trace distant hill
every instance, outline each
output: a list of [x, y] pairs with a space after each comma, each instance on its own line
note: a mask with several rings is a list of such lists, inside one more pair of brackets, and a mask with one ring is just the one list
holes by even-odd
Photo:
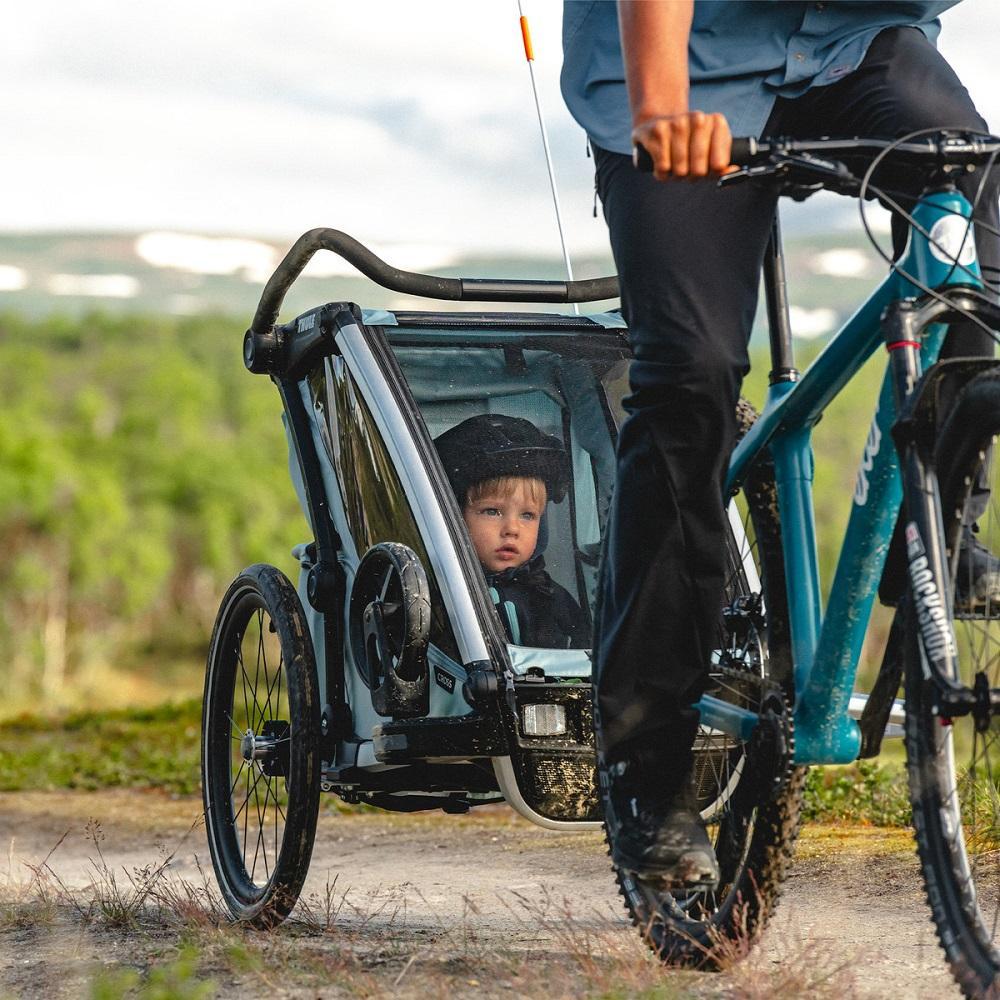
[[[36, 317], [53, 314], [76, 316], [95, 310], [113, 314], [136, 312], [148, 314], [219, 314], [250, 319], [265, 281], [290, 245], [270, 240], [164, 232], [128, 233], [86, 232], [0, 233], [0, 307]], [[797, 236], [786, 241], [794, 330], [805, 338], [822, 335], [848, 314], [884, 270], [860, 234], [835, 232], [821, 236]], [[451, 276], [564, 278], [563, 264], [558, 258], [466, 256], [447, 247], [387, 246], [372, 248], [396, 267]], [[288, 295], [283, 316], [288, 316], [325, 301], [353, 301], [365, 307], [424, 308], [428, 301], [406, 298], [374, 285], [332, 254], [321, 251]], [[574, 260], [576, 277], [593, 277], [614, 272], [610, 256]], [[462, 304], [448, 303], [446, 309], [462, 309]], [[586, 309], [610, 307], [616, 303], [606, 303]]]

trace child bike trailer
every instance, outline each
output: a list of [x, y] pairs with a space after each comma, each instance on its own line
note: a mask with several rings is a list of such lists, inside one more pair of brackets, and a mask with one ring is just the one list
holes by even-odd
[[[234, 918], [271, 927], [289, 914], [304, 883], [311, 855], [321, 792], [390, 810], [462, 813], [481, 804], [505, 801], [522, 816], [550, 830], [596, 826], [601, 816], [595, 771], [589, 648], [524, 646], [518, 633], [519, 609], [489, 586], [434, 440], [473, 416], [522, 418], [560, 444], [567, 458], [565, 491], [546, 497], [533, 563], [577, 604], [589, 640], [604, 523], [612, 492], [615, 444], [627, 389], [628, 345], [620, 313], [382, 311], [337, 301], [318, 306], [285, 323], [276, 323], [284, 294], [317, 249], [333, 250], [388, 289], [445, 300], [563, 302], [608, 300], [617, 294], [616, 278], [569, 282], [444, 278], [395, 270], [342, 232], [315, 229], [299, 239], [268, 283], [243, 346], [248, 370], [270, 376], [283, 400], [291, 477], [313, 535], [295, 548], [297, 582], [272, 565], [252, 565], [237, 576], [222, 600], [208, 656], [203, 712], [202, 781], [210, 853], [223, 897]], [[705, 730], [698, 745], [703, 811], [709, 819], [732, 794], [741, 769], [739, 745]]]

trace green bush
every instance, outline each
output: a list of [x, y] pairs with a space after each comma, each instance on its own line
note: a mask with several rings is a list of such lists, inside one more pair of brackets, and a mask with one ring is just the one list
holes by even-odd
[[128, 997], [137, 1000], [207, 1000], [217, 994], [218, 988], [214, 980], [204, 978], [199, 969], [200, 955], [193, 946], [185, 946], [172, 961], [153, 966], [144, 977], [132, 969], [119, 967], [96, 972], [90, 988], [90, 1000], [123, 1000]]
[[911, 814], [905, 773], [901, 767], [889, 765], [881, 766], [871, 760], [864, 760], [844, 767], [813, 767], [807, 776], [803, 817], [806, 821], [868, 823], [879, 826], [895, 826], [904, 827], [910, 824]]

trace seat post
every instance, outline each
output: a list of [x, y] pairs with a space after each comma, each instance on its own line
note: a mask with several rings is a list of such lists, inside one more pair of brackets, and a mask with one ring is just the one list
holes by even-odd
[[769, 384], [798, 381], [799, 373], [794, 364], [792, 338], [783, 251], [781, 238], [779, 216], [776, 210], [764, 259], [764, 281], [772, 366], [769, 376]]

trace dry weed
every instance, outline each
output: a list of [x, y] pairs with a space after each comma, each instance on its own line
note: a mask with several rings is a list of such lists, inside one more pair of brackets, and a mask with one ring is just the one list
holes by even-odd
[[334, 875], [332, 880], [328, 871], [322, 894], [311, 893], [301, 897], [295, 912], [295, 917], [309, 930], [315, 933], [329, 933], [341, 928], [341, 915], [345, 907], [350, 890], [339, 891], [337, 886], [339, 875]]
[[154, 971], [179, 956], [171, 973], [195, 985], [210, 977], [279, 994], [315, 991], [333, 997], [493, 997], [516, 996], [651, 1000], [721, 997], [745, 1000], [767, 997], [850, 998], [854, 992], [850, 964], [786, 934], [768, 958], [752, 951], [747, 933], [718, 941], [706, 957], [726, 970], [718, 976], [667, 968], [648, 951], [636, 930], [611, 908], [580, 913], [542, 889], [536, 898], [515, 891], [504, 898], [511, 928], [509, 935], [482, 934], [482, 915], [474, 899], [463, 895], [460, 915], [449, 906], [447, 918], [409, 882], [356, 894], [329, 875], [322, 889], [304, 896], [286, 924], [265, 934], [231, 922], [211, 875], [198, 866], [198, 880], [173, 878], [168, 868], [177, 851], [163, 854], [156, 863], [120, 874], [108, 863], [100, 824], [92, 820], [86, 831], [95, 848], [89, 887], [70, 891], [50, 863], [61, 839], [25, 881], [15, 879], [13, 848], [8, 866], [6, 900], [0, 908], [0, 931], [52, 920], [84, 927], [99, 951], [107, 933], [129, 930], [130, 964], [109, 967], [97, 976], [95, 988], [116, 989], [115, 969], [137, 988], [153, 985]]
[[860, 956], [845, 955], [841, 948], [836, 952], [820, 943], [804, 940], [793, 926], [785, 924], [769, 931], [769, 949], [767, 953], [756, 947], [745, 933], [724, 939], [720, 938], [711, 951], [712, 960], [722, 970], [728, 996], [736, 1000], [770, 1000], [775, 997], [791, 1000], [850, 1000], [858, 994], [854, 970]]
[[148, 894], [148, 898], [160, 918], [171, 925], [190, 929], [199, 928], [217, 929], [232, 923], [221, 897], [203, 868], [199, 859], [195, 855], [195, 862], [199, 875], [199, 881], [195, 883], [179, 878], [165, 876], [153, 883]]
[[20, 878], [15, 871], [14, 857], [15, 849], [15, 838], [11, 839], [9, 846], [7, 871], [0, 884], [0, 931], [51, 925], [55, 921], [58, 909], [58, 895], [46, 871], [49, 860], [68, 835], [67, 830], [50, 850], [41, 864], [37, 866], [25, 865], [31, 874], [29, 879]]
[[99, 821], [91, 817], [86, 828], [86, 835], [95, 847], [97, 859], [89, 859], [92, 871], [91, 892], [93, 897], [87, 911], [88, 920], [101, 919], [108, 927], [134, 930], [145, 910], [147, 901], [163, 878], [174, 854], [166, 855], [157, 863], [130, 870], [124, 869], [125, 881], [121, 881], [116, 872], [106, 861], [102, 847], [105, 838]]
[[510, 911], [525, 928], [537, 928], [551, 941], [555, 955], [560, 956], [564, 970], [575, 973], [578, 984], [585, 986], [585, 995], [604, 998], [635, 997], [663, 999], [690, 996], [698, 975], [682, 970], [668, 969], [651, 954], [634, 928], [610, 911], [603, 912], [595, 910], [583, 917], [574, 913], [568, 901], [557, 901], [544, 889], [540, 899], [533, 900], [515, 892], [517, 906]]

